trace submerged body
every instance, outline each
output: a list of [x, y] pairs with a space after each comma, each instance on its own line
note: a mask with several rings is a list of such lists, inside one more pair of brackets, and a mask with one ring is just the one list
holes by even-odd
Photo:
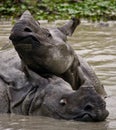
[[23, 69], [22, 64], [21, 66], [21, 61], [18, 56], [14, 49], [5, 52], [1, 52], [0, 57], [1, 64], [0, 69], [0, 100], [1, 104], [0, 109], [0, 113], [11, 113], [27, 115], [33, 115], [37, 116], [37, 115], [53, 117], [53, 118], [70, 120], [85, 121], [100, 121], [105, 120], [108, 115], [108, 111], [106, 109], [106, 103], [90, 84], [87, 84], [80, 87], [77, 91], [73, 90], [71, 86], [66, 82], [62, 79], [58, 77], [53, 75], [49, 75], [49, 78], [45, 78], [32, 71], [28, 68]]

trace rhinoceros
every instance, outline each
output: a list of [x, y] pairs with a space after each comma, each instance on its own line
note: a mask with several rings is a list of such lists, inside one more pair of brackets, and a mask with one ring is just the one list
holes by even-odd
[[40, 27], [39, 23], [35, 21], [29, 11], [26, 11], [21, 17], [19, 21], [16, 23], [11, 32], [10, 38], [12, 41], [15, 49], [7, 50], [0, 52], [0, 100], [1, 104], [0, 109], [0, 113], [13, 113], [27, 115], [36, 115], [47, 116], [59, 119], [73, 120], [82, 121], [101, 121], [105, 120], [109, 113], [106, 109], [106, 104], [103, 97], [104, 97], [106, 93], [91, 67], [79, 56], [76, 55], [74, 51], [66, 41], [66, 36], [72, 34], [76, 27], [79, 23], [79, 20], [75, 19], [70, 20], [68, 23], [61, 27], [49, 29], [44, 28]]
[[27, 66], [32, 70], [36, 72], [41, 75], [53, 74], [58, 76], [62, 78], [70, 84], [74, 90], [78, 90], [80, 86], [86, 84], [86, 82], [90, 82], [97, 92], [104, 97], [107, 95], [102, 84], [91, 67], [88, 64], [81, 56], [77, 55], [73, 49], [67, 42], [67, 36], [68, 36], [72, 35], [76, 27], [80, 24], [80, 20], [75, 18], [73, 18], [68, 22], [64, 25], [60, 27], [49, 28], [41, 27], [39, 23], [36, 21], [34, 19], [29, 11], [25, 11], [18, 22], [15, 24], [11, 32], [10, 39], [12, 42], [22, 61], [23, 66]]
[[83, 85], [77, 90], [73, 90], [70, 84], [61, 78], [57, 76], [53, 75], [50, 75], [46, 77], [42, 77], [42, 76], [26, 67], [25, 70], [22, 66], [21, 61], [19, 57], [14, 49], [10, 49], [3, 52], [0, 52], [0, 64], [1, 62], [0, 69], [0, 113], [10, 113], [26, 115], [37, 116], [45, 116], [54, 118], [59, 119], [71, 120], [80, 121], [101, 121], [105, 120], [109, 113], [106, 109], [106, 104], [103, 98], [96, 91], [92, 85], [86, 82], [87, 83]]

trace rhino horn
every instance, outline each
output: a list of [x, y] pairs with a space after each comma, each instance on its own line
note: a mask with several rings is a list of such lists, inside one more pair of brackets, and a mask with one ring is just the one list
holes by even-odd
[[30, 19], [28, 20], [32, 19], [33, 19], [33, 18], [29, 10], [26, 10], [22, 15], [20, 19], [21, 20], [25, 19], [27, 20]]
[[21, 15], [20, 20], [24, 20], [29, 21], [35, 23], [36, 22], [31, 14], [29, 10], [27, 10]]

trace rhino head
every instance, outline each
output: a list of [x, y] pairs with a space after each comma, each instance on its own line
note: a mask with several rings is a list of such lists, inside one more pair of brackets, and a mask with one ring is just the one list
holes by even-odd
[[70, 84], [65, 81], [61, 78], [53, 75], [48, 78], [46, 78], [42, 77], [33, 71], [32, 71], [28, 69], [28, 73], [30, 78], [31, 84], [27, 83], [23, 87], [19, 88], [13, 87], [9, 87], [10, 107], [10, 111], [13, 113], [28, 115], [38, 116], [38, 115], [50, 117], [58, 119], [72, 120], [79, 121], [93, 121], [91, 122], [97, 121], [101, 121], [105, 120], [109, 113], [106, 109], [106, 104], [105, 102], [98, 93], [96, 93], [95, 89], [88, 83], [85, 85], [83, 85], [76, 91], [71, 88]]
[[[88, 85], [84, 86], [84, 85], [79, 89], [76, 91], [72, 90], [70, 85], [65, 82], [58, 79], [55, 82], [55, 84], [51, 84], [52, 88], [49, 87], [46, 92], [46, 94], [42, 103], [40, 110], [42, 115], [60, 119], [72, 120], [81, 121], [93, 121], [91, 122], [98, 121], [96, 122], [105, 120], [109, 113], [106, 109], [106, 104], [105, 102], [98, 93], [96, 93], [95, 89], [92, 87], [87, 87], [91, 85]], [[59, 86], [56, 86], [57, 85]]]
[[72, 19], [62, 27], [54, 28], [49, 29], [41, 27], [39, 23], [35, 21], [29, 11], [25, 11], [18, 22], [16, 23], [11, 32], [10, 39], [11, 40], [15, 48], [23, 62], [30, 68], [36, 72], [37, 72], [41, 73], [45, 71], [46, 73], [49, 69], [49, 72], [56, 74], [61, 74], [65, 72], [71, 65], [74, 59], [74, 53], [70, 46], [67, 43], [66, 45], [67, 36], [72, 34], [74, 31], [77, 25], [79, 25], [80, 21], [77, 19]]

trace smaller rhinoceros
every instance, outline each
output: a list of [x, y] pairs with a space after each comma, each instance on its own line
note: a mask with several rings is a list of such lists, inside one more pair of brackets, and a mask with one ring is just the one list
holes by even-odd
[[41, 75], [52, 74], [61, 77], [71, 85], [74, 90], [78, 90], [80, 86], [86, 84], [86, 82], [90, 82], [90, 83], [95, 89], [98, 93], [104, 97], [106, 97], [106, 93], [103, 86], [92, 69], [84, 59], [80, 56], [75, 53], [71, 46], [67, 43], [66, 44], [67, 38], [67, 36], [72, 35], [72, 34], [77, 26], [80, 22], [78, 19], [74, 18], [64, 25], [60, 27], [53, 28], [49, 28], [41, 27], [39, 23], [35, 21], [29, 11], [25, 11], [18, 22], [15, 24], [11, 32], [10, 39], [11, 39], [13, 44], [21, 59], [23, 64], [32, 70]]
[[82, 121], [101, 121], [105, 120], [108, 115], [108, 111], [106, 109], [106, 104], [104, 100], [102, 98], [89, 83], [86, 83], [86, 85], [82, 85], [77, 91], [73, 90], [69, 83], [68, 83], [59, 77], [53, 75], [49, 75], [49, 78], [46, 78], [39, 75], [33, 71], [26, 67], [25, 70], [22, 68], [21, 61], [18, 56], [14, 49], [12, 49], [4, 52], [0, 52], [0, 64], [1, 62], [0, 71], [0, 113], [11, 113], [27, 115], [33, 115], [37, 116], [38, 115], [51, 117], [59, 119], [73, 120]]

